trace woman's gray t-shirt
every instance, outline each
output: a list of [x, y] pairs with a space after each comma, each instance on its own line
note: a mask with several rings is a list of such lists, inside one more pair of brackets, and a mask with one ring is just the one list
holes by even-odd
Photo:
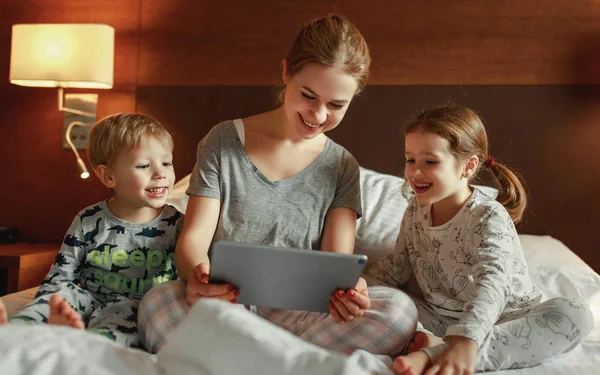
[[186, 194], [204, 196], [221, 200], [221, 213], [213, 241], [224, 240], [303, 249], [320, 249], [320, 241], [325, 218], [329, 209], [347, 207], [355, 211], [358, 217], [362, 216], [359, 177], [359, 166], [356, 160], [346, 149], [329, 139], [320, 155], [303, 170], [291, 177], [274, 182], [261, 173], [248, 156], [232, 121], [225, 121], [215, 126], [198, 144], [196, 164]]

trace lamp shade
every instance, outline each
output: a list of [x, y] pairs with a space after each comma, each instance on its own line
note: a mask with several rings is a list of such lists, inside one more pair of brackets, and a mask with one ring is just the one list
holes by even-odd
[[12, 26], [12, 38], [9, 81], [14, 84], [24, 86], [45, 87], [84, 88], [107, 89], [113, 87], [114, 45], [114, 28], [108, 25], [96, 24], [18, 24]]

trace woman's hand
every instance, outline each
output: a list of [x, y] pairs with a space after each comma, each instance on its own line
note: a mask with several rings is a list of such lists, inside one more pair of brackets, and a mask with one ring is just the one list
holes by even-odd
[[476, 365], [478, 348], [476, 342], [468, 338], [459, 336], [452, 337], [452, 339], [448, 348], [436, 358], [431, 368], [425, 372], [425, 375], [435, 375], [439, 374], [450, 375], [469, 375], [473, 374]]
[[329, 305], [331, 315], [336, 323], [344, 323], [364, 315], [365, 310], [369, 308], [371, 303], [368, 293], [367, 284], [365, 280], [361, 277], [360, 277], [354, 289], [350, 289], [346, 291], [338, 290], [331, 298]]
[[186, 298], [189, 303], [193, 305], [195, 303], [201, 298], [215, 298], [236, 303], [236, 298], [240, 293], [232, 284], [210, 284], [209, 281], [210, 265], [202, 263], [194, 267], [186, 286]]

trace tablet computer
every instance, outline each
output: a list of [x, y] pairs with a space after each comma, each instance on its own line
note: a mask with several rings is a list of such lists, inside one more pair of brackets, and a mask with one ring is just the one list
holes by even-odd
[[229, 283], [239, 289], [240, 295], [236, 298], [238, 303], [266, 307], [319, 312], [329, 312], [330, 297], [338, 289], [347, 290], [355, 287], [367, 261], [367, 255], [346, 254], [269, 246], [227, 241], [218, 241], [212, 245], [210, 253], [210, 283]]

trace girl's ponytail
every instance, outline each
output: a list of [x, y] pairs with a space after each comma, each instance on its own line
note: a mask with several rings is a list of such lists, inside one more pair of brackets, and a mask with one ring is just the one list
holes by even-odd
[[488, 157], [488, 159], [484, 164], [495, 178], [498, 184], [498, 188], [499, 192], [496, 200], [504, 206], [515, 224], [521, 222], [527, 203], [527, 193], [522, 183], [515, 173], [511, 171], [508, 167], [496, 162], [492, 157]]

